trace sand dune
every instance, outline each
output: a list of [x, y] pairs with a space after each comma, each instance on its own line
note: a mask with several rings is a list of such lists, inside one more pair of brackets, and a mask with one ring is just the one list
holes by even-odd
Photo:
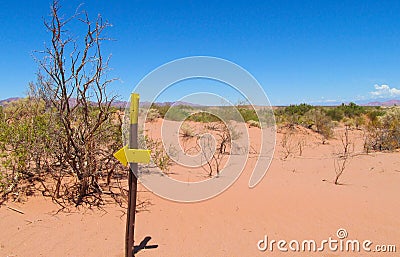
[[[137, 214], [135, 245], [146, 245], [145, 249], [140, 249], [136, 256], [396, 256], [396, 253], [358, 252], [353, 253], [326, 250], [322, 252], [281, 252], [275, 247], [273, 251], [267, 250], [263, 252], [257, 249], [257, 243], [267, 236], [269, 240], [284, 240], [288, 242], [292, 240], [314, 240], [318, 242], [329, 238], [338, 239], [336, 233], [338, 229], [344, 228], [348, 234], [347, 239], [363, 241], [370, 239], [373, 243], [371, 248], [378, 244], [397, 245], [397, 251], [400, 251], [400, 221], [398, 217], [400, 210], [399, 188], [400, 182], [400, 159], [399, 152], [389, 153], [371, 153], [367, 155], [362, 152], [362, 132], [357, 130], [351, 131], [350, 137], [354, 143], [354, 152], [343, 175], [340, 179], [341, 185], [332, 184], [335, 175], [334, 168], [334, 153], [340, 150], [341, 144], [339, 138], [329, 140], [327, 144], [323, 144], [319, 135], [304, 129], [297, 129], [292, 141], [304, 140], [304, 144], [301, 156], [295, 146], [292, 155], [284, 159], [284, 150], [281, 143], [284, 133], [278, 133], [275, 154], [270, 168], [261, 183], [252, 189], [248, 189], [248, 182], [255, 159], [250, 158], [244, 171], [236, 183], [222, 194], [207, 201], [185, 204], [164, 200], [140, 187], [139, 199], [147, 199], [153, 204]], [[62, 212], [55, 214], [57, 207], [47, 198], [38, 196], [30, 198], [26, 203], [8, 203], [0, 207], [0, 256], [116, 256], [124, 256], [125, 210], [116, 205], [108, 205], [102, 210], [75, 210], [68, 213]], [[177, 179], [187, 177], [186, 171], [183, 167], [171, 166]], [[251, 144], [257, 144], [259, 134], [257, 128], [250, 128]], [[22, 210], [24, 215], [11, 210], [7, 206]], [[340, 135], [340, 127], [335, 134]]]

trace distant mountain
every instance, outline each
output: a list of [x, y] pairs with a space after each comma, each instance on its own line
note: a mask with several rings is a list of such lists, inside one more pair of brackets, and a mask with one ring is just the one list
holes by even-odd
[[369, 102], [365, 104], [362, 105], [367, 106], [400, 106], [400, 100], [394, 99], [390, 100], [382, 101], [377, 101]]
[[[353, 101], [357, 104], [363, 106], [400, 106], [400, 99], [382, 99], [379, 101], [366, 100], [362, 101]], [[154, 104], [161, 106], [174, 105], [182, 105], [194, 107], [199, 107], [203, 105], [188, 102], [180, 101], [174, 102], [155, 102]], [[23, 98], [20, 97], [14, 97], [0, 100], [0, 107]], [[121, 108], [125, 108], [129, 102], [125, 101], [115, 100], [112, 105], [114, 107]], [[342, 102], [330, 102], [328, 103], [312, 103], [310, 104], [325, 106], [337, 106], [342, 104]], [[148, 101], [139, 102], [141, 107], [149, 107], [152, 103]], [[76, 98], [70, 98], [70, 105], [73, 106], [77, 104]], [[347, 104], [349, 102], [344, 102]]]
[[318, 106], [338, 106], [342, 104], [342, 103], [347, 104], [351, 102], [353, 102], [361, 106], [396, 106], [394, 105], [400, 106], [400, 100], [398, 99], [388, 99], [384, 98], [386, 99], [380, 99], [380, 101], [378, 101], [374, 99], [358, 100], [350, 101], [340, 101], [320, 102], [312, 102], [308, 104], [310, 104]]
[[155, 104], [163, 106], [170, 105], [181, 105], [195, 107], [201, 106], [201, 105], [188, 102], [181, 101], [177, 101], [175, 102], [155, 102]]
[[22, 98], [18, 97], [12, 97], [14, 98], [9, 98], [2, 100], [0, 100], [0, 106], [3, 106], [8, 104], [14, 101], [16, 101]]
[[[154, 102], [155, 105], [163, 106], [180, 105], [195, 107], [197, 107], [201, 106], [201, 105], [188, 102], [181, 101], [177, 101], [175, 102]], [[147, 107], [151, 106], [152, 103], [148, 101], [143, 101], [145, 102], [140, 102], [140, 106], [145, 107]]]

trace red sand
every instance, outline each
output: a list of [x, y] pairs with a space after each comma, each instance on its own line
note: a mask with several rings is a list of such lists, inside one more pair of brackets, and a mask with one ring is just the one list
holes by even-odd
[[[332, 184], [335, 175], [332, 155], [340, 149], [340, 141], [334, 138], [323, 145], [320, 136], [304, 129], [296, 133], [294, 141], [303, 138], [306, 143], [301, 157], [297, 152], [283, 161], [281, 141], [283, 134], [278, 133], [274, 160], [264, 179], [253, 190], [247, 187], [251, 170], [247, 168], [233, 186], [217, 197], [198, 203], [187, 204], [177, 203], [162, 199], [149, 192], [139, 192], [140, 199], [149, 199], [152, 204], [147, 210], [137, 214], [135, 246], [147, 237], [151, 237], [146, 246], [158, 247], [140, 250], [135, 256], [396, 256], [396, 253], [361, 253], [334, 252], [327, 249], [323, 252], [281, 252], [275, 248], [273, 252], [268, 251], [262, 252], [257, 249], [257, 242], [267, 235], [270, 240], [299, 240], [313, 240], [319, 242], [330, 237], [337, 239], [336, 231], [341, 228], [347, 229], [349, 239], [363, 241], [368, 239], [373, 242], [372, 248], [377, 244], [394, 244], [400, 252], [400, 193], [400, 159], [399, 152], [362, 154], [362, 131], [351, 131], [351, 138], [355, 143], [354, 154], [340, 180], [342, 185]], [[124, 256], [125, 219], [124, 210], [115, 205], [106, 206], [105, 211], [95, 210], [76, 210], [71, 213], [55, 213], [57, 208], [50, 199], [39, 196], [30, 198], [26, 203], [6, 203], [6, 205], [22, 210], [24, 215], [8, 209], [5, 205], [0, 207], [0, 256], [96, 256]], [[251, 128], [251, 142], [257, 142], [258, 128]], [[174, 173], [185, 175], [185, 170], [172, 166]], [[247, 167], [254, 165], [254, 160], [250, 159]]]

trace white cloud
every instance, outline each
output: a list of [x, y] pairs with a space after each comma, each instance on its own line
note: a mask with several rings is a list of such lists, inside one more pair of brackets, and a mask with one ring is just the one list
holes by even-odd
[[400, 96], [400, 89], [394, 88], [395, 87], [391, 88], [390, 86], [384, 84], [380, 85], [376, 84], [374, 85], [375, 91], [370, 92], [370, 94], [374, 97], [382, 98], [385, 97], [395, 97]]

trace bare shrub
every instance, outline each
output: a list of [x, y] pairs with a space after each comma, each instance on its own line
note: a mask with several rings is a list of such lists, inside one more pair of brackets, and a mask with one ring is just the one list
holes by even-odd
[[338, 185], [339, 183], [339, 179], [343, 174], [350, 157], [352, 150], [351, 151], [351, 146], [352, 142], [350, 140], [349, 136], [350, 126], [346, 125], [344, 131], [344, 133], [340, 135], [341, 142], [342, 144], [342, 148], [338, 155], [334, 160], [334, 167], [335, 173], [334, 184]]
[[305, 138], [301, 137], [297, 140], [297, 144], [299, 156], [302, 156], [304, 148], [306, 147], [306, 142]]
[[[107, 91], [108, 85], [114, 80], [107, 77], [109, 58], [104, 57], [101, 46], [109, 39], [103, 35], [110, 24], [102, 19], [100, 15], [93, 21], [89, 20], [88, 14], [84, 11], [77, 13], [69, 18], [62, 18], [58, 1], [54, 1], [51, 6], [51, 12], [50, 19], [44, 23], [51, 37], [50, 42], [43, 51], [37, 53], [43, 58], [36, 58], [39, 68], [37, 84], [32, 85], [32, 95], [36, 98], [45, 100], [46, 113], [50, 116], [46, 124], [49, 130], [45, 141], [46, 153], [40, 168], [50, 174], [54, 182], [53, 189], [46, 187], [46, 191], [55, 199], [61, 199], [78, 204], [85, 203], [99, 205], [102, 201], [101, 196], [102, 190], [99, 182], [104, 173], [112, 173], [118, 163], [112, 155], [114, 151], [121, 147], [118, 137], [120, 138], [120, 124], [114, 122], [116, 109], [112, 108], [112, 104], [116, 97], [111, 95]], [[82, 37], [75, 37], [70, 30], [70, 22], [77, 22], [84, 27], [85, 33]]]
[[199, 143], [201, 148], [201, 152], [202, 156], [206, 161], [208, 168], [208, 175], [211, 177], [215, 169], [216, 175], [219, 175], [221, 162], [223, 157], [223, 155], [220, 151], [216, 151], [214, 139], [211, 134], [206, 134], [199, 137]]
[[225, 155], [229, 153], [227, 151], [228, 149], [232, 150], [232, 142], [240, 138], [242, 134], [231, 124], [226, 124], [220, 121], [214, 128], [216, 139], [210, 134], [206, 134], [202, 136], [198, 137], [200, 147], [202, 156], [207, 162], [209, 176], [212, 176], [213, 172], [219, 175], [221, 168], [221, 163]]
[[281, 141], [280, 144], [282, 148], [281, 152], [282, 154], [282, 160], [285, 160], [291, 156], [293, 156], [297, 154], [301, 157], [306, 146], [306, 141], [304, 136], [300, 136], [301, 132], [297, 130], [296, 126], [292, 126], [288, 125], [280, 129], [281, 133], [283, 133], [283, 136]]
[[290, 156], [294, 154], [296, 145], [295, 146], [294, 140], [294, 136], [293, 129], [289, 129], [289, 131], [285, 132], [283, 135], [282, 142], [281, 140], [282, 152], [282, 159], [285, 160]]

